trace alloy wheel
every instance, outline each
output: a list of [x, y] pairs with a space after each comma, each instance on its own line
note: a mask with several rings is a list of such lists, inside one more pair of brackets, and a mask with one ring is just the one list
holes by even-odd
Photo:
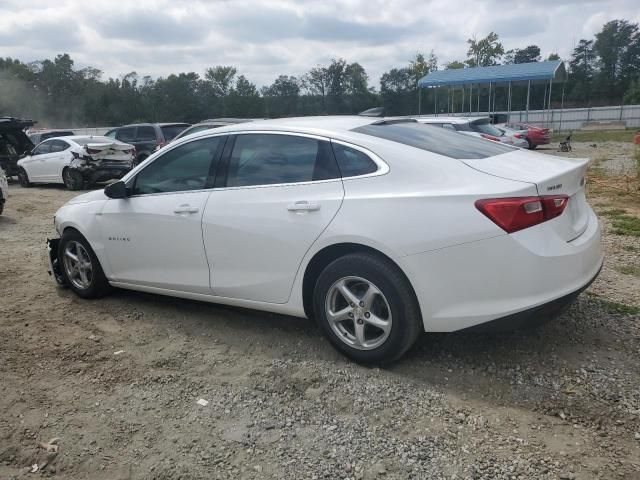
[[328, 291], [325, 303], [325, 309], [327, 321], [338, 338], [349, 346], [359, 350], [372, 350], [383, 344], [390, 335], [392, 324], [392, 316], [389, 304], [381, 290], [371, 282], [361, 277], [349, 276], [340, 279], [333, 284]]
[[68, 280], [78, 289], [85, 290], [90, 287], [93, 277], [93, 268], [90, 256], [86, 249], [80, 242], [74, 241], [69, 241], [64, 249], [63, 258], [63, 263]]

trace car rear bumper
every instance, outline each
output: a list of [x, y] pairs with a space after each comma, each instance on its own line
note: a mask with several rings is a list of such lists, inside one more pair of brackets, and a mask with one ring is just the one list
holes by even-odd
[[600, 226], [594, 213], [590, 209], [587, 229], [577, 238], [569, 242], [562, 240], [554, 231], [551, 221], [511, 235], [500, 235], [492, 238], [395, 259], [411, 281], [419, 301], [426, 331], [442, 332], [457, 331], [505, 317], [514, 319], [516, 314], [539, 308], [580, 291], [596, 277], [602, 265], [603, 259], [600, 241]]

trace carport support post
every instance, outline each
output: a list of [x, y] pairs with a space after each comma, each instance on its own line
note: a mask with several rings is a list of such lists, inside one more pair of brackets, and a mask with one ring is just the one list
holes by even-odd
[[551, 122], [550, 128], [552, 128], [553, 118], [553, 111], [551, 105], [552, 82], [552, 80], [550, 80], [549, 91], [549, 95], [548, 106], [550, 118], [550, 124]]
[[510, 122], [511, 102], [512, 96], [512, 92], [511, 88], [512, 86], [511, 81], [509, 81], [508, 88], [508, 96], [507, 107], [508, 115], [507, 122]]
[[463, 84], [462, 87], [462, 99], [461, 110], [461, 114], [465, 113], [464, 112], [465, 98], [465, 88]]
[[489, 85], [489, 89], [488, 104], [488, 115], [490, 115], [491, 111], [491, 98], [492, 88], [492, 84], [490, 81]]
[[561, 131], [562, 129], [563, 112], [564, 98], [564, 93], [565, 85], [563, 82], [562, 86], [561, 105], [560, 123], [559, 126], [558, 131]]
[[480, 108], [480, 100], [481, 90], [481, 86], [482, 85], [478, 84], [477, 102], [477, 113], [479, 116]]
[[422, 90], [420, 86], [418, 84], [418, 116], [420, 116], [421, 112], [421, 96], [422, 98], [421, 92]]
[[438, 89], [436, 85], [434, 88], [434, 112], [435, 116], [438, 116], [437, 107], [437, 93]]
[[530, 99], [530, 92], [531, 82], [529, 79], [527, 89], [526, 109], [526, 116], [525, 121], [528, 122], [528, 118]]

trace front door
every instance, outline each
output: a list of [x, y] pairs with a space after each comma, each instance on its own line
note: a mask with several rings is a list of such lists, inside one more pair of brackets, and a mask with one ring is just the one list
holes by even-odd
[[188, 292], [210, 294], [209, 269], [203, 245], [201, 221], [213, 182], [213, 176], [225, 139], [223, 135], [191, 141], [168, 150], [144, 168], [126, 184], [132, 195], [123, 199], [109, 199], [100, 215], [101, 233], [111, 273], [110, 281]]
[[50, 154], [53, 140], [47, 140], [37, 145], [29, 155], [23, 159], [22, 164], [23, 167], [28, 174], [29, 180], [38, 182], [39, 181], [46, 181], [45, 163]]
[[340, 207], [344, 194], [342, 181], [328, 140], [291, 134], [269, 133], [236, 134], [229, 142], [234, 142], [232, 149], [223, 161], [221, 188], [214, 189], [208, 201], [203, 219], [203, 233], [206, 251], [211, 269], [211, 281], [213, 293], [218, 296], [274, 303], [284, 303], [288, 300], [297, 271], [306, 252], [332, 220]]

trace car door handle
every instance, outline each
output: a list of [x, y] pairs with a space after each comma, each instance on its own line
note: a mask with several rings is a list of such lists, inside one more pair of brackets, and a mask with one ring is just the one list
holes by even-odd
[[312, 202], [304, 201], [299, 201], [291, 204], [287, 207], [288, 211], [293, 212], [309, 212], [316, 211], [320, 210], [320, 204]]
[[174, 209], [174, 213], [178, 214], [182, 214], [184, 213], [189, 214], [196, 213], [200, 210], [199, 209], [198, 207], [191, 206], [187, 204], [184, 204], [179, 206]]

